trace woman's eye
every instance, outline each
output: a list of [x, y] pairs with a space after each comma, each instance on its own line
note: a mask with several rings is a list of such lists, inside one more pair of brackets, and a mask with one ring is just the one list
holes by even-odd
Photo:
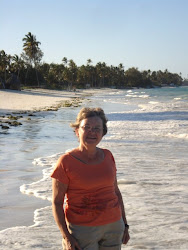
[[90, 130], [92, 128], [89, 126], [85, 126], [85, 129]]
[[100, 132], [100, 128], [93, 128], [95, 132]]

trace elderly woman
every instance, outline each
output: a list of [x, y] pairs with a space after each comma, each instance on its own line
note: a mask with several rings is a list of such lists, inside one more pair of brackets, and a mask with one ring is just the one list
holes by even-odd
[[[121, 243], [126, 244], [129, 239], [129, 235], [128, 231], [129, 227], [127, 223], [122, 197], [117, 184], [116, 175], [116, 168], [114, 159], [112, 153], [108, 150], [97, 147], [102, 138], [107, 132], [107, 121], [104, 112], [101, 108], [82, 108], [78, 115], [75, 123], [70, 126], [74, 128], [75, 133], [79, 140], [79, 146], [71, 151], [65, 154], [60, 157], [51, 176], [53, 179], [53, 183], [52, 187], [53, 191], [52, 205], [53, 209], [53, 215], [63, 237], [63, 249], [70, 250], [80, 249], [85, 250], [111, 249], [116, 250], [121, 249]], [[65, 196], [67, 201], [63, 209]]]

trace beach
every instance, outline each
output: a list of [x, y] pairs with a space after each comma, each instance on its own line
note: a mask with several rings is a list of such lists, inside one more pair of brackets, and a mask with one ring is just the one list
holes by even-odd
[[[188, 192], [188, 185], [187, 181], [188, 175], [187, 165], [188, 159], [187, 153], [188, 141], [188, 88], [183, 86], [178, 88], [144, 89], [121, 90], [115, 89], [80, 90], [76, 92], [40, 90], [27, 90], [22, 93], [9, 91], [0, 91], [0, 101], [1, 115], [7, 117], [11, 115], [24, 117], [17, 119], [23, 124], [18, 126], [12, 126], [8, 129], [1, 129], [0, 142], [1, 174], [0, 193], [1, 199], [0, 214], [1, 218], [0, 225], [0, 249], [6, 250], [11, 249], [61, 249], [61, 236], [52, 216], [51, 207], [51, 180], [50, 175], [57, 160], [62, 154], [78, 145], [77, 139], [69, 125], [74, 120], [81, 107], [103, 107], [108, 119], [108, 133], [104, 137], [99, 146], [108, 149], [113, 153], [116, 163], [118, 184], [122, 194], [130, 230], [131, 239], [127, 246], [123, 246], [122, 249], [167, 249], [171, 250], [186, 249], [188, 244], [187, 232], [188, 228], [187, 216]], [[4, 103], [11, 97], [16, 103]], [[70, 101], [73, 105], [64, 105], [65, 101]], [[74, 98], [79, 98], [75, 103]]]
[[96, 92], [96, 90], [77, 90], [76, 92], [64, 91], [53, 90], [41, 89], [29, 89], [20, 91], [12, 90], [1, 90], [0, 93], [0, 112], [3, 113], [7, 112], [24, 111], [38, 111], [46, 109], [46, 108], [55, 107], [59, 104], [66, 101], [66, 100], [70, 100], [73, 98], [81, 98], [90, 95], [94, 92]]

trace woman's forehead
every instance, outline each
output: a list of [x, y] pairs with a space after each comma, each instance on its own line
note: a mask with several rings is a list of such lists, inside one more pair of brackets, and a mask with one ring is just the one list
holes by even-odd
[[92, 117], [90, 117], [82, 120], [80, 123], [80, 124], [85, 125], [83, 124], [88, 124], [93, 125], [94, 124], [98, 125], [102, 125], [102, 119], [100, 117], [96, 116]]

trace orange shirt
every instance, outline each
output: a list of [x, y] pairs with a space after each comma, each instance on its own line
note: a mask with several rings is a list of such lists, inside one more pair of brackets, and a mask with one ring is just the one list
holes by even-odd
[[70, 223], [77, 225], [82, 225], [93, 226], [102, 225], [114, 222], [121, 218], [121, 210], [120, 206], [118, 202], [118, 198], [115, 192], [114, 184], [116, 173], [116, 168], [114, 158], [109, 150], [103, 149], [104, 155], [104, 159], [101, 163], [93, 165], [89, 165], [84, 163], [73, 157], [70, 153], [66, 153], [66, 154], [60, 157], [52, 174], [51, 177], [57, 179], [61, 182], [68, 185], [66, 196], [66, 204], [64, 209], [66, 218]]

